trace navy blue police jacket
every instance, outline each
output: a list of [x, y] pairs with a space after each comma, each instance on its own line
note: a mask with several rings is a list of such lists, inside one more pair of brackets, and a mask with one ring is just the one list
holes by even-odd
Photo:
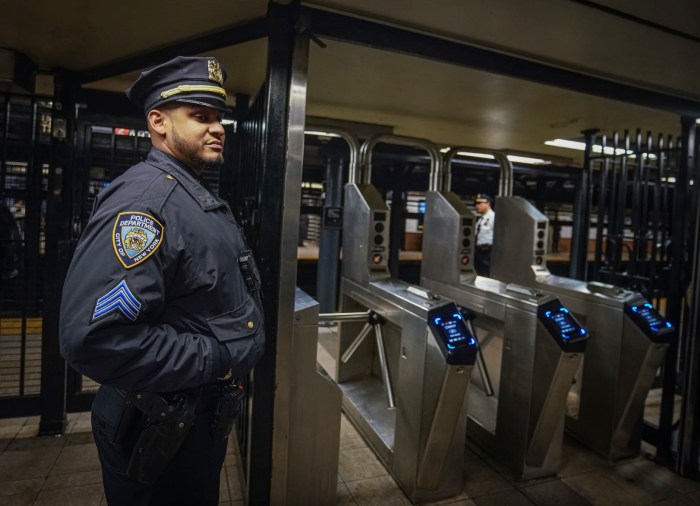
[[208, 384], [225, 375], [230, 368], [235, 376], [242, 376], [250, 370], [262, 355], [264, 347], [263, 317], [258, 294], [250, 292], [239, 267], [238, 257], [246, 248], [242, 234], [227, 204], [208, 191], [182, 163], [153, 147], [145, 161], [133, 166], [98, 195], [89, 221], [79, 241], [64, 284], [60, 314], [60, 353], [76, 370], [102, 384], [137, 391], [170, 392]]

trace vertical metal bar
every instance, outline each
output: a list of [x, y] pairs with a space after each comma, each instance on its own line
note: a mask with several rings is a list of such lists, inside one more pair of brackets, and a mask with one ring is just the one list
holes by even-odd
[[5, 191], [7, 164], [8, 139], [9, 135], [9, 125], [11, 109], [10, 97], [7, 93], [5, 96], [5, 110], [4, 121], [2, 127], [2, 152], [0, 160], [1, 163], [0, 168], [0, 191]]
[[649, 275], [655, 287], [657, 288], [655, 296], [657, 300], [654, 305], [658, 310], [660, 294], [658, 277], [660, 260], [659, 252], [663, 250], [663, 246], [659, 249], [659, 238], [662, 225], [662, 220], [661, 195], [663, 183], [661, 176], [662, 169], [661, 164], [662, 157], [660, 144], [654, 149], [652, 136], [649, 134], [648, 143], [648, 151], [650, 155], [655, 155], [656, 162], [653, 163], [654, 177], [650, 175], [649, 182], [652, 191], [650, 219], [651, 223], [651, 238], [652, 242], [650, 256], [650, 262]]
[[[661, 187], [662, 188], [661, 203], [662, 221], [663, 225], [661, 228], [661, 241], [662, 247], [661, 256], [660, 261], [665, 264], [668, 260], [668, 247], [667, 249], [668, 233], [669, 227], [667, 226], [670, 222], [669, 215], [669, 201], [668, 192], [669, 184], [667, 180], [667, 175], [666, 166], [668, 158], [667, 152], [664, 148], [664, 136], [660, 134], [658, 143], [659, 145], [659, 165], [660, 169], [659, 173], [659, 177], [662, 182]], [[669, 150], [671, 146], [667, 144]]]
[[594, 261], [593, 276], [596, 280], [600, 279], [600, 271], [602, 264], [602, 257], [603, 239], [605, 226], [607, 207], [607, 185], [609, 165], [609, 159], [604, 155], [607, 142], [607, 136], [603, 135], [601, 139], [602, 152], [603, 154], [600, 163], [599, 179], [596, 232]]
[[[320, 237], [316, 292], [321, 312], [334, 312], [337, 308], [337, 301], [339, 270], [340, 266], [339, 259], [342, 229], [335, 227], [330, 227], [322, 221]], [[338, 207], [342, 206], [344, 165], [345, 159], [336, 153], [331, 153], [326, 157], [325, 176], [325, 187], [324, 214], [327, 208]]]
[[72, 200], [72, 185], [68, 184], [72, 179], [72, 172], [74, 165], [74, 141], [76, 120], [75, 116], [78, 90], [79, 86], [73, 76], [66, 74], [55, 77], [55, 89], [53, 121], [59, 119], [67, 121], [66, 138], [52, 138], [52, 151], [51, 168], [48, 180], [46, 243], [46, 279], [44, 293], [44, 307], [42, 331], [41, 410], [39, 433], [45, 435], [60, 433], [64, 430], [66, 421], [66, 380], [67, 368], [66, 363], [60, 355], [58, 335], [59, 309], [63, 283], [68, 267], [72, 250], [70, 240], [70, 204]]
[[584, 156], [584, 164], [581, 176], [580, 186], [575, 199], [573, 222], [570, 269], [570, 277], [577, 279], [586, 279], [590, 218], [590, 204], [592, 169], [592, 162], [591, 157], [597, 129], [583, 130], [586, 145]]
[[641, 130], [637, 129], [635, 136], [634, 155], [634, 162], [632, 180], [632, 194], [631, 217], [632, 246], [628, 263], [627, 272], [634, 276], [638, 273], [638, 259], [640, 243], [641, 203], [641, 172], [643, 164], [641, 153]]
[[[628, 167], [628, 153], [630, 145], [630, 138], [629, 131], [626, 130], [624, 134], [624, 150], [620, 157], [620, 176], [618, 188], [617, 203], [615, 214], [616, 222], [616, 234], [617, 240], [616, 244], [615, 271], [618, 272], [622, 269], [622, 257], [624, 249], [625, 229], [627, 206]], [[618, 148], [616, 145], [615, 149], [617, 152]]]
[[405, 220], [406, 198], [405, 187], [404, 182], [408, 172], [408, 166], [404, 166], [401, 170], [401, 176], [394, 178], [394, 183], [392, 193], [392, 197], [390, 213], [390, 237], [388, 266], [392, 277], [398, 279], [399, 277], [399, 252], [403, 245], [403, 241], [405, 230]]
[[299, 15], [299, 2], [286, 5], [270, 2], [268, 14], [268, 52], [267, 97], [263, 141], [258, 147], [262, 152], [264, 162], [258, 193], [260, 206], [259, 251], [266, 332], [266, 351], [253, 372], [254, 401], [252, 405], [247, 473], [248, 489], [248, 503], [253, 504], [270, 504], [272, 472], [273, 438], [278, 361], [291, 360], [291, 335], [288, 331], [293, 325], [297, 259], [297, 252], [303, 159], [309, 37], [301, 35], [305, 22]]
[[[681, 117], [683, 153], [680, 155], [674, 191], [671, 239], [672, 237], [670, 277], [666, 317], [676, 328], [681, 328], [680, 337], [686, 341], [690, 340], [692, 344], [684, 343], [684, 346], [691, 346], [696, 337], [687, 333], [686, 329], [681, 327], [682, 305], [684, 286], [684, 264], [683, 259], [685, 251], [684, 242], [686, 227], [686, 208], [688, 192], [689, 169], [693, 162], [692, 152], [690, 146], [694, 146], [695, 119], [686, 117]], [[677, 339], [669, 346], [664, 363], [664, 371], [659, 432], [660, 437], [656, 457], [657, 461], [666, 464], [673, 463], [673, 450], [672, 445], [674, 404], [677, 384], [677, 364], [680, 345]], [[692, 371], [685, 370], [684, 375], [688, 378]], [[692, 413], [685, 412], [685, 417], [692, 416]]]
[[375, 331], [376, 343], [380, 365], [380, 369], [386, 397], [389, 409], [393, 409], [396, 407], [394, 399], [393, 389], [387, 361], [381, 326], [380, 324], [373, 325]]
[[[692, 259], [692, 276], [688, 281], [692, 291], [687, 319], [681, 331], [682, 339], [680, 345], [683, 350], [682, 354], [685, 359], [681, 381], [682, 391], [682, 400], [679, 433], [679, 455], [677, 469], [681, 475], [698, 477], [700, 473], [698, 459], [700, 440], [700, 344], [698, 334], [700, 327], [700, 272], [700, 245], [694, 240], [689, 253]], [[683, 117], [682, 122], [682, 149], [680, 162], [681, 172], [697, 177], [697, 162], [696, 125], [695, 118]], [[700, 207], [696, 203], [690, 214], [694, 237], [700, 237]]]

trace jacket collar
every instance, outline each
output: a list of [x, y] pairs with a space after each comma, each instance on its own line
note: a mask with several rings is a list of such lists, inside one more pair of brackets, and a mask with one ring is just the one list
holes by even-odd
[[220, 201], [206, 188], [202, 185], [193, 171], [182, 162], [158, 149], [152, 147], [145, 162], [165, 172], [175, 178], [200, 206], [205, 211], [224, 206], [224, 203]]

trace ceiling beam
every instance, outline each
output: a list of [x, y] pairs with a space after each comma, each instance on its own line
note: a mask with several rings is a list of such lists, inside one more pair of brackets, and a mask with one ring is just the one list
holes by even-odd
[[79, 83], [84, 84], [116, 76], [154, 66], [178, 56], [189, 55], [195, 55], [263, 38], [268, 36], [267, 19], [263, 17], [246, 23], [234, 26], [212, 33], [181, 42], [99, 66], [78, 73]]
[[407, 29], [311, 7], [306, 7], [305, 11], [310, 21], [310, 31], [317, 37], [323, 37], [418, 57], [553, 86], [587, 94], [675, 113], [684, 116], [700, 118], [700, 102], [682, 97], [562, 68], [485, 48], [464, 42], [459, 42]]

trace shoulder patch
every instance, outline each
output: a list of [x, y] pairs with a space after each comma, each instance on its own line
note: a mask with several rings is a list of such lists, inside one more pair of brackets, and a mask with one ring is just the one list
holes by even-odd
[[159, 248], [163, 241], [164, 229], [163, 225], [150, 215], [139, 212], [123, 212], [118, 214], [113, 229], [113, 246], [118, 259], [125, 269], [129, 269], [141, 263], [147, 259]]

